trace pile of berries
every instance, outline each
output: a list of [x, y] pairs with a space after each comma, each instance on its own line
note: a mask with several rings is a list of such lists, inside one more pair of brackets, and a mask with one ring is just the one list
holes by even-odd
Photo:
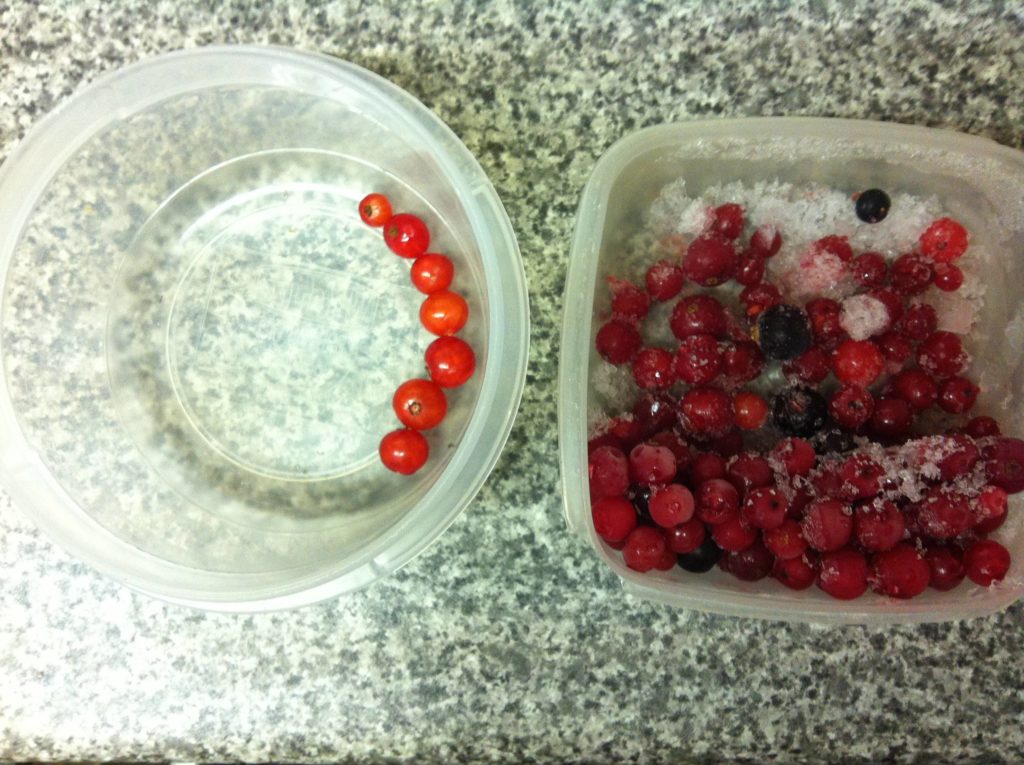
[[412, 260], [410, 275], [413, 285], [426, 296], [418, 314], [422, 325], [438, 338], [429, 345], [425, 353], [425, 362], [429, 377], [408, 380], [399, 386], [393, 397], [393, 409], [404, 427], [386, 434], [380, 442], [379, 455], [384, 466], [397, 473], [408, 475], [417, 472], [429, 458], [429, 445], [422, 431], [437, 427], [446, 416], [448, 405], [444, 390], [461, 386], [474, 374], [476, 362], [474, 352], [469, 344], [455, 336], [466, 324], [469, 314], [468, 305], [462, 296], [449, 289], [454, 277], [454, 263], [445, 255], [428, 252], [430, 237], [428, 227], [418, 216], [407, 213], [393, 214], [390, 201], [383, 194], [371, 193], [359, 203], [360, 218], [368, 225], [383, 228], [383, 238], [388, 248], [397, 255]]
[[[890, 261], [875, 252], [855, 253], [845, 236], [827, 236], [808, 245], [791, 273], [779, 274], [779, 281], [823, 279], [822, 289], [843, 278], [855, 285], [841, 300], [818, 296], [787, 304], [779, 287], [766, 280], [768, 262], [781, 249], [783, 232], [764, 224], [751, 232], [744, 247], [745, 210], [736, 203], [710, 209], [705, 229], [674, 257], [651, 265], [642, 285], [610, 277], [611, 316], [596, 334], [596, 350], [608, 364], [629, 366], [640, 397], [633, 408], [608, 422], [589, 442], [589, 481], [593, 521], [598, 535], [638, 571], [681, 569], [700, 573], [716, 566], [746, 582], [771, 576], [793, 590], [816, 586], [835, 598], [852, 600], [870, 588], [889, 597], [911, 598], [930, 587], [948, 591], [966, 576], [983, 587], [1005, 577], [1011, 562], [1007, 549], [986, 536], [1005, 522], [1008, 494], [1024, 491], [1024, 441], [1002, 436], [997, 421], [971, 412], [980, 389], [966, 374], [970, 361], [957, 334], [939, 330], [936, 309], [919, 298], [929, 286], [956, 292], [965, 280], [955, 261], [968, 250], [968, 231], [950, 217], [936, 220], [921, 234], [917, 248]], [[643, 328], [653, 302], [675, 301], [667, 322], [677, 342], [672, 348], [645, 346]], [[881, 220], [889, 211], [889, 197], [874, 189], [856, 212], [866, 223]]]

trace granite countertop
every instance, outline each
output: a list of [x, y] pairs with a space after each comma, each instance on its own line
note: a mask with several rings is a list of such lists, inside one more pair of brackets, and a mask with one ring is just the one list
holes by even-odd
[[530, 285], [533, 325], [529, 379], [518, 422], [496, 469], [473, 505], [429, 551], [370, 591], [294, 612], [238, 616], [199, 613], [141, 597], [101, 577], [53, 546], [0, 494], [0, 760], [496, 761], [501, 762], [1018, 762], [1024, 760], [1023, 605], [989, 618], [943, 625], [831, 629], [709, 616], [631, 600], [585, 545], [566, 532], [556, 464], [555, 387], [561, 296], [576, 202], [595, 160], [612, 142], [635, 128], [668, 121], [721, 116], [810, 115], [876, 119], [952, 128], [1024, 149], [1024, 11], [1006, 2], [755, 2], [615, 4], [553, 0], [544, 3], [318, 2], [240, 0], [193, 7], [146, 0], [10, 0], [0, 5], [0, 159], [5, 158], [30, 126], [86, 80], [155, 53], [208, 43], [273, 43], [337, 55], [384, 75], [419, 98], [459, 134], [493, 180], [518, 234]]

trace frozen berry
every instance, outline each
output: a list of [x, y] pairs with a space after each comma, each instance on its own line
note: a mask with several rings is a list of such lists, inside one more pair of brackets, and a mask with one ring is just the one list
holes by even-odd
[[960, 376], [954, 376], [943, 381], [939, 389], [938, 402], [939, 407], [948, 413], [961, 414], [970, 410], [974, 405], [980, 391], [979, 387], [969, 380]]
[[670, 260], [663, 260], [652, 265], [648, 270], [645, 277], [645, 283], [648, 293], [656, 300], [663, 302], [673, 299], [678, 295], [685, 283], [685, 277], [681, 267], [678, 263]]
[[704, 573], [712, 569], [722, 555], [722, 550], [716, 545], [711, 537], [706, 537], [697, 549], [690, 553], [678, 555], [678, 562], [680, 568], [693, 573]]
[[406, 258], [417, 258], [426, 253], [430, 243], [430, 235], [426, 224], [417, 216], [406, 213], [400, 213], [391, 216], [383, 227], [383, 237], [388, 248], [397, 255]]
[[935, 265], [934, 270], [933, 284], [936, 288], [945, 292], [955, 292], [964, 284], [964, 275], [962, 270], [958, 267], [950, 263], [940, 263]]
[[873, 188], [857, 194], [855, 198], [855, 211], [858, 218], [867, 223], [878, 223], [885, 219], [888, 214], [891, 204], [890, 196], [881, 189]]
[[786, 518], [778, 526], [767, 529], [763, 532], [763, 540], [766, 546], [778, 559], [790, 559], [803, 555], [807, 548], [807, 544], [803, 537], [800, 526], [795, 520]]
[[717, 341], [711, 334], [694, 334], [684, 338], [680, 344], [674, 359], [674, 374], [680, 380], [690, 385], [701, 385], [712, 382], [720, 374], [723, 364], [723, 358]]
[[927, 409], [938, 400], [938, 388], [934, 380], [925, 372], [917, 367], [898, 372], [890, 379], [889, 386], [892, 394], [908, 403], [915, 409], [920, 411]]
[[772, 418], [775, 425], [786, 435], [808, 437], [819, 431], [826, 422], [827, 412], [827, 404], [822, 396], [809, 388], [791, 387], [782, 390], [774, 398], [772, 404]]
[[908, 307], [895, 328], [913, 340], [920, 341], [925, 339], [936, 331], [938, 319], [936, 311], [932, 305], [921, 303]]
[[677, 471], [677, 465], [675, 457], [671, 450], [666, 447], [649, 444], [640, 444], [633, 448], [629, 455], [629, 466], [632, 480], [638, 483], [650, 485], [666, 483], [673, 479]]
[[722, 374], [735, 384], [741, 384], [756, 379], [764, 368], [765, 360], [760, 348], [753, 341], [739, 341], [726, 347], [722, 354]]
[[749, 253], [744, 253], [740, 256], [734, 278], [736, 282], [746, 287], [752, 286], [762, 283], [766, 268], [766, 260], [762, 257], [758, 255]]
[[850, 500], [871, 498], [880, 491], [882, 480], [885, 474], [885, 470], [877, 461], [867, 454], [859, 453], [851, 456], [844, 460], [839, 469], [839, 475], [843, 483], [843, 496]]
[[971, 437], [976, 439], [990, 436], [997, 436], [1001, 435], [999, 424], [994, 418], [982, 415], [975, 417], [968, 421], [964, 427], [964, 432]]
[[640, 321], [647, 315], [650, 305], [650, 298], [646, 291], [629, 281], [615, 277], [606, 277], [612, 294], [611, 305], [613, 316], [632, 322]]
[[933, 222], [920, 237], [919, 244], [922, 253], [938, 263], [947, 263], [957, 259], [963, 255], [968, 246], [968, 234], [966, 230], [961, 224], [949, 217], [944, 217]]
[[972, 439], [960, 434], [954, 434], [944, 439], [942, 450], [944, 454], [936, 463], [940, 471], [942, 479], [946, 481], [952, 481], [971, 472], [980, 460], [980, 451]]
[[805, 590], [814, 583], [817, 573], [812, 565], [802, 556], [788, 559], [777, 558], [773, 565], [772, 576], [782, 584], [787, 587], [794, 590]]
[[757, 581], [768, 576], [772, 569], [774, 560], [771, 554], [760, 541], [756, 541], [752, 544], [739, 552], [727, 552], [719, 562], [721, 568], [742, 581]]
[[832, 358], [832, 366], [835, 376], [842, 382], [848, 385], [857, 385], [864, 388], [869, 387], [881, 374], [885, 366], [883, 355], [877, 346], [869, 340], [846, 340], [837, 347]]
[[917, 362], [920, 367], [935, 377], [944, 379], [959, 374], [967, 366], [968, 358], [959, 337], [951, 332], [939, 330], [935, 332], [923, 341], [917, 349]]
[[933, 275], [932, 267], [929, 260], [915, 253], [908, 253], [900, 256], [894, 261], [889, 270], [889, 280], [892, 287], [899, 294], [909, 296], [920, 294], [930, 285]]
[[653, 444], [668, 447], [676, 458], [678, 471], [682, 471], [688, 467], [693, 456], [690, 446], [684, 438], [674, 431], [666, 430], [649, 437], [649, 442]]
[[592, 515], [595, 531], [604, 540], [611, 543], [623, 542], [637, 526], [637, 514], [631, 502], [624, 497], [603, 497], [592, 504]]
[[706, 538], [706, 529], [704, 523], [695, 517], [691, 519], [667, 530], [666, 535], [668, 547], [673, 553], [680, 554], [692, 553], [700, 547]]
[[662, 530], [648, 526], [637, 526], [627, 537], [622, 551], [624, 561], [629, 568], [641, 572], [649, 571], [657, 567], [660, 562], [664, 561], [669, 550], [665, 536]]
[[815, 345], [811, 347], [803, 354], [786, 362], [783, 366], [783, 372], [787, 378], [793, 381], [805, 383], [812, 386], [819, 384], [827, 377], [831, 370], [829, 355], [819, 346]]
[[626, 416], [616, 417], [609, 421], [607, 428], [607, 432], [617, 438], [621, 442], [621, 447], [624, 452], [629, 450], [643, 439], [645, 435], [641, 428], [636, 416], [624, 415]]
[[932, 487], [926, 493], [923, 499], [915, 504], [917, 523], [922, 532], [933, 539], [944, 540], [958, 536], [969, 529], [973, 522], [968, 498], [959, 492], [941, 487]]
[[916, 597], [927, 589], [930, 578], [930, 567], [918, 550], [911, 545], [902, 542], [891, 549], [876, 554], [873, 559], [871, 581], [873, 590], [890, 597], [905, 599]]
[[1011, 494], [1015, 494], [1024, 490], [1024, 441], [1014, 438], [1000, 437], [984, 448], [982, 453], [985, 460], [985, 471], [989, 482]]
[[913, 354], [913, 346], [909, 338], [896, 331], [889, 330], [873, 339], [887, 361], [897, 365], [901, 365]]
[[620, 320], [613, 319], [602, 326], [597, 334], [595, 344], [598, 353], [607, 361], [612, 364], [618, 365], [630, 362], [642, 346], [642, 339], [638, 331], [630, 324]]
[[834, 499], [820, 499], [807, 505], [801, 527], [804, 537], [810, 546], [819, 551], [826, 552], [837, 550], [843, 547], [851, 536], [853, 524], [852, 509], [841, 501]]
[[722, 304], [710, 295], [698, 294], [681, 298], [674, 307], [669, 322], [673, 334], [681, 340], [691, 335], [707, 334], [719, 339], [725, 335], [727, 327], [727, 314]]
[[677, 417], [676, 412], [677, 404], [671, 396], [663, 392], [645, 392], [636, 402], [632, 411], [634, 424], [640, 434], [639, 438], [648, 438], [656, 433], [672, 427], [676, 422]]
[[889, 501], [881, 498], [859, 504], [855, 510], [854, 523], [854, 535], [859, 545], [866, 550], [878, 552], [890, 549], [903, 539], [905, 527], [903, 514], [896, 505]]
[[780, 250], [782, 243], [782, 239], [780, 233], [776, 227], [770, 224], [761, 224], [754, 232], [751, 237], [749, 244], [749, 248], [750, 252], [765, 258], [769, 258], [775, 255]]
[[739, 493], [733, 484], [722, 478], [711, 478], [699, 482], [695, 498], [698, 517], [706, 523], [715, 525], [737, 514], [740, 505], [739, 498]]
[[747, 391], [741, 391], [734, 395], [734, 418], [737, 426], [745, 430], [756, 430], [762, 427], [768, 417], [768, 403], [758, 394]]
[[975, 528], [988, 533], [992, 521], [1004, 519], [1008, 511], [1008, 496], [1004, 489], [989, 484], [981, 489], [970, 505], [973, 524]]
[[781, 292], [774, 285], [763, 282], [746, 288], [740, 293], [740, 299], [744, 306], [747, 319], [753, 321], [763, 311], [782, 302]]
[[853, 276], [862, 287], [869, 288], [879, 287], [884, 283], [888, 268], [885, 258], [877, 252], [865, 252], [855, 258], [851, 265], [851, 272]]
[[870, 392], [858, 385], [845, 385], [833, 394], [829, 402], [828, 409], [830, 415], [837, 424], [852, 431], [856, 431], [868, 422], [874, 410], [874, 399]]
[[751, 526], [761, 529], [773, 529], [781, 526], [785, 519], [788, 506], [785, 496], [775, 487], [766, 486], [753, 489], [748, 493], [742, 505], [741, 512]]
[[852, 247], [849, 245], [847, 237], [836, 235], [829, 235], [818, 240], [812, 244], [813, 251], [821, 253], [828, 253], [837, 257], [844, 263], [849, 263], [853, 258], [853, 254]]
[[588, 457], [588, 471], [590, 494], [592, 499], [599, 499], [605, 497], [624, 496], [629, 487], [629, 465], [625, 454], [619, 449], [612, 446], [605, 446], [594, 450]]
[[707, 443], [707, 448], [711, 451], [725, 458], [729, 458], [738, 454], [744, 449], [744, 441], [742, 433], [737, 429], [734, 428], [722, 435], [714, 437]]
[[817, 581], [818, 587], [831, 596], [838, 599], [849, 600], [857, 598], [866, 591], [868, 582], [868, 562], [861, 553], [851, 549], [846, 549], [822, 555]]
[[771, 454], [772, 458], [780, 463], [790, 477], [797, 476], [804, 476], [811, 472], [816, 463], [816, 452], [809, 442], [801, 438], [791, 437], [780, 440], [772, 450]]
[[742, 232], [744, 224], [744, 213], [741, 205], [733, 203], [727, 203], [713, 209], [709, 228], [709, 232], [730, 240], [738, 238]]
[[914, 419], [913, 411], [907, 402], [898, 398], [884, 396], [876, 400], [875, 407], [868, 425], [869, 429], [874, 436], [884, 442], [895, 442], [906, 436], [912, 426]]
[[817, 298], [808, 302], [805, 307], [815, 343], [827, 349], [833, 348], [840, 342], [846, 338], [846, 332], [841, 325], [842, 305], [836, 301], [828, 298]]
[[736, 552], [745, 549], [754, 543], [758, 537], [758, 533], [741, 515], [733, 515], [722, 522], [711, 527], [712, 537], [717, 545], [725, 551]]
[[701, 386], [689, 389], [682, 397], [680, 407], [682, 416], [681, 420], [685, 429], [692, 434], [711, 437], [722, 435], [729, 431], [733, 424], [732, 400], [725, 392], [715, 388]]
[[768, 486], [773, 482], [774, 474], [770, 463], [762, 455], [752, 452], [747, 452], [736, 456], [727, 463], [726, 477], [737, 489], [743, 497], [752, 489]]
[[384, 436], [379, 445], [379, 455], [382, 462], [387, 469], [405, 475], [416, 473], [425, 463], [429, 456], [429, 448], [427, 440], [419, 431], [409, 428], [404, 428], [393, 431]]
[[632, 372], [634, 380], [639, 388], [649, 390], [662, 390], [671, 386], [676, 381], [673, 369], [674, 359], [673, 355], [670, 351], [660, 348], [646, 348], [638, 352], [632, 364]]
[[945, 546], [930, 546], [925, 553], [925, 559], [929, 566], [930, 572], [930, 587], [940, 591], [948, 591], [958, 586], [963, 579], [965, 574], [963, 565], [959, 557], [949, 548]]
[[975, 542], [964, 551], [963, 564], [967, 577], [980, 586], [987, 587], [996, 581], [1001, 581], [1008, 571], [1011, 563], [1011, 557], [1008, 551], [1000, 543], [986, 539]]
[[766, 358], [783, 360], [797, 358], [811, 347], [812, 337], [807, 314], [797, 307], [785, 304], [779, 304], [770, 307], [761, 312], [757, 319], [757, 341]]
[[710, 452], [704, 452], [694, 456], [689, 467], [689, 481], [691, 485], [698, 486], [703, 482], [708, 480], [725, 478], [727, 473], [726, 460], [723, 456]]
[[694, 498], [688, 488], [676, 483], [671, 483], [663, 487], [653, 489], [648, 505], [651, 518], [658, 525], [666, 528], [670, 528], [686, 522], [693, 516], [695, 506]]
[[738, 260], [735, 248], [731, 241], [713, 236], [703, 236], [694, 240], [689, 246], [683, 260], [683, 270], [688, 279], [702, 286], [713, 286], [724, 283], [734, 275]]

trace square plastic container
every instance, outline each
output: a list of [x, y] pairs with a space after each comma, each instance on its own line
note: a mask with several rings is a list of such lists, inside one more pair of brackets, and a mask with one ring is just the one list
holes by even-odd
[[965, 343], [974, 360], [970, 373], [983, 387], [976, 410], [997, 414], [1007, 436], [1023, 434], [1024, 370], [1021, 363], [1024, 333], [1024, 155], [985, 139], [939, 130], [874, 122], [804, 118], [768, 118], [695, 122], [654, 127], [633, 134], [618, 142], [599, 160], [581, 198], [566, 285], [559, 386], [559, 435], [565, 511], [569, 527], [585, 540], [622, 581], [625, 590], [641, 598], [704, 611], [761, 618], [824, 623], [868, 623], [934, 622], [975, 617], [1005, 608], [1024, 594], [1024, 520], [1018, 497], [1011, 497], [1008, 522], [992, 536], [1008, 548], [1015, 561], [1006, 580], [985, 589], [966, 580], [952, 592], [930, 590], [909, 601], [890, 600], [869, 592], [854, 601], [836, 601], [815, 588], [793, 593], [770, 579], [744, 583], [717, 569], [699, 576], [678, 569], [641, 574], [625, 567], [620, 555], [596, 536], [591, 519], [587, 482], [587, 427], [598, 415], [613, 415], [633, 402], [622, 402], [617, 412], [603, 412], [593, 384], [593, 373], [604, 363], [594, 350], [594, 337], [609, 308], [604, 276], [616, 273], [623, 245], [640, 231], [647, 211], [665, 186], [684, 177], [690, 197], [720, 182], [776, 180], [797, 184], [816, 183], [852, 191], [873, 187], [922, 196], [935, 195], [945, 211], [962, 221], [971, 232], [973, 246], [990, 254], [978, 273], [987, 289], [977, 328]]

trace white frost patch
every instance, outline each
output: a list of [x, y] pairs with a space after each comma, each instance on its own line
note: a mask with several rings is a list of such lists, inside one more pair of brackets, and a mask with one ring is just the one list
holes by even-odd
[[866, 294], [849, 297], [843, 300], [840, 318], [840, 326], [855, 340], [865, 340], [883, 331], [890, 325], [891, 321], [886, 305], [878, 299]]

